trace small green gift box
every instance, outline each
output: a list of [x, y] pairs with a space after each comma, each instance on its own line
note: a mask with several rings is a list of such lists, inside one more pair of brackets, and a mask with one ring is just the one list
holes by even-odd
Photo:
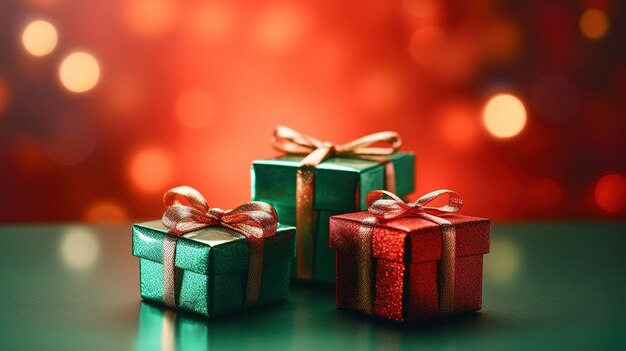
[[[294, 256], [295, 227], [274, 223], [275, 234], [265, 237], [252, 237], [244, 235], [237, 228], [237, 223], [216, 224], [222, 218], [209, 209], [206, 217], [212, 221], [215, 214], [215, 224], [173, 235], [171, 230], [177, 226], [164, 226], [166, 214], [163, 219], [132, 225], [132, 243], [133, 255], [140, 259], [140, 290], [142, 298], [161, 303], [184, 310], [201, 314], [209, 317], [243, 309], [250, 306], [266, 304], [287, 299], [289, 291], [290, 263]], [[231, 214], [231, 221], [241, 221], [239, 228], [251, 227], [245, 212]], [[251, 281], [251, 271], [256, 272], [255, 281]], [[272, 208], [273, 217], [277, 216]]]
[[[334, 215], [358, 211], [366, 208], [365, 203], [366, 196], [371, 190], [388, 188], [391, 183], [399, 196], [404, 196], [414, 191], [414, 171], [415, 155], [410, 152], [396, 152], [397, 143], [388, 154], [380, 154], [375, 157], [367, 157], [372, 148], [367, 149], [365, 154], [361, 154], [353, 145], [362, 146], [365, 142], [358, 143], [366, 138], [368, 142], [385, 142], [381, 136], [388, 137], [389, 133], [398, 138], [394, 132], [385, 132], [368, 136], [342, 146], [329, 146], [285, 127], [279, 127], [276, 132], [274, 143], [283, 142], [277, 149], [287, 152], [289, 155], [254, 161], [251, 170], [251, 178], [252, 200], [268, 202], [275, 207], [281, 223], [297, 226], [298, 234], [298, 256], [292, 267], [292, 275], [300, 279], [331, 283], [335, 282], [335, 254], [329, 249], [328, 230], [329, 218]], [[307, 225], [298, 224], [298, 203], [302, 201], [302, 193], [299, 189], [304, 183], [300, 177], [307, 178], [302, 169], [312, 172], [309, 182], [310, 193], [305, 198], [312, 197], [310, 206], [311, 218]], [[310, 163], [311, 155], [325, 148], [331, 150]], [[309, 142], [312, 144], [302, 149], [290, 148], [284, 142], [285, 138], [299, 147]], [[309, 244], [300, 245], [301, 241], [309, 239]], [[303, 263], [309, 267], [301, 270]]]
[[[179, 273], [177, 297], [178, 308], [208, 316], [212, 316], [243, 309], [245, 305], [245, 300], [248, 271], [248, 245], [247, 238], [233, 230], [216, 226], [201, 229], [179, 236], [176, 247], [175, 266]], [[140, 290], [142, 298], [164, 303], [164, 281], [163, 248], [168, 229], [163, 226], [160, 219], [133, 225], [133, 255], [140, 258]], [[275, 235], [265, 239], [263, 244], [265, 253], [262, 268], [262, 281], [258, 305], [288, 299], [290, 261], [294, 257], [295, 227], [280, 224]]]

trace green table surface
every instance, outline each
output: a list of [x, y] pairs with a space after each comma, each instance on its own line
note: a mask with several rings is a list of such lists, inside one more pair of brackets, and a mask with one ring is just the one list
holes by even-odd
[[162, 349], [267, 350], [286, 349], [311, 350], [345, 349], [362, 350], [378, 349], [391, 350], [461, 350], [606, 349], [626, 349], [626, 223], [522, 223], [493, 225], [491, 253], [484, 258], [483, 311], [441, 320], [432, 320], [404, 326], [390, 323], [336, 308], [332, 288], [317, 286], [293, 286], [290, 301], [212, 320], [179, 313], [141, 301], [139, 295], [138, 260], [131, 255], [130, 226], [32, 225], [0, 226], [0, 350], [38, 349], [43, 350], [147, 350]]

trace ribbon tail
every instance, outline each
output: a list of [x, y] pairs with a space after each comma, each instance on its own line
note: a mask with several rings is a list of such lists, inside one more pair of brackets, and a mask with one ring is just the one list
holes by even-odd
[[421, 213], [420, 216], [435, 223], [439, 224], [442, 232], [442, 258], [440, 264], [438, 298], [439, 296], [439, 306], [440, 314], [445, 316], [454, 313], [455, 277], [456, 255], [456, 231], [454, 226], [449, 220], [426, 213]]
[[395, 170], [395, 166], [393, 162], [387, 161], [386, 160], [385, 167], [385, 190], [395, 193], [397, 192]]
[[258, 303], [260, 295], [263, 269], [263, 259], [264, 249], [263, 245], [264, 243], [262, 238], [250, 236], [248, 237], [249, 255], [249, 265], [245, 303], [247, 307]]
[[301, 162], [297, 172], [296, 183], [296, 212], [297, 240], [296, 250], [297, 254], [296, 261], [296, 276], [301, 279], [312, 280], [314, 271], [314, 245], [317, 232], [317, 213], [314, 209], [314, 186], [315, 168], [325, 159], [331, 155], [331, 148], [324, 146], [317, 149], [304, 158]]
[[317, 229], [316, 223], [317, 221], [317, 212], [315, 212], [313, 207], [314, 187], [314, 178], [315, 168], [310, 166], [302, 166], [297, 170], [296, 189], [296, 223], [297, 229], [296, 258], [297, 262], [296, 267], [296, 276], [301, 279], [309, 280], [313, 280], [314, 246], [314, 241]]
[[454, 226], [449, 222], [446, 223], [441, 224], [442, 236], [442, 249], [441, 272], [441, 283], [439, 296], [440, 304], [440, 312], [443, 316], [454, 312], [455, 279], [456, 251], [456, 232]]
[[175, 259], [177, 242], [178, 238], [170, 236], [165, 236], [163, 243], [163, 294], [164, 304], [170, 307], [177, 307], [176, 298], [176, 276]]
[[357, 289], [355, 295], [355, 309], [371, 314], [374, 314], [374, 297], [375, 293], [373, 260], [372, 255], [372, 241], [374, 229], [374, 225], [376, 221], [375, 217], [367, 217], [359, 228], [359, 233], [358, 244], [356, 248], [356, 262], [357, 266], [356, 275]]

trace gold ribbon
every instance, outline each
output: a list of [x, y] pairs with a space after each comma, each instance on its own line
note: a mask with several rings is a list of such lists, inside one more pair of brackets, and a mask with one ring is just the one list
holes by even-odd
[[[284, 126], [279, 126], [275, 129], [272, 144], [275, 149], [289, 154], [306, 155], [299, 165], [296, 181], [296, 225], [298, 233], [297, 237], [296, 276], [301, 279], [311, 280], [313, 276], [314, 252], [314, 241], [316, 233], [317, 213], [313, 209], [314, 197], [314, 184], [315, 168], [326, 159], [333, 156], [363, 158], [370, 159], [385, 163], [386, 175], [386, 188], [395, 192], [395, 178], [393, 164], [385, 161], [381, 157], [395, 153], [402, 144], [400, 137], [396, 132], [388, 131], [371, 134], [341, 145], [336, 145], [329, 142], [324, 142]], [[370, 147], [377, 143], [384, 143], [390, 145], [386, 147]]]
[[182, 234], [211, 226], [222, 226], [242, 234], [248, 239], [249, 251], [249, 265], [245, 305], [252, 305], [258, 302], [261, 288], [263, 253], [263, 239], [276, 233], [278, 222], [278, 217], [272, 205], [262, 202], [248, 202], [230, 210], [224, 210], [217, 208], [210, 208], [202, 195], [196, 190], [188, 186], [180, 186], [169, 190], [164, 195], [163, 200], [167, 208], [163, 215], [162, 220], [164, 225], [174, 237], [166, 235], [163, 248], [164, 282], [164, 303], [169, 306], [176, 307], [176, 277], [174, 264], [177, 238]]
[[[440, 225], [442, 232], [442, 257], [440, 267], [440, 277], [438, 291], [440, 313], [444, 315], [452, 313], [454, 309], [454, 296], [456, 249], [456, 233], [454, 224], [438, 215], [457, 212], [462, 208], [463, 201], [459, 194], [453, 191], [444, 189], [431, 192], [410, 203], [406, 203], [393, 193], [382, 190], [376, 190], [369, 193], [366, 199], [368, 210], [376, 219], [386, 221], [411, 216], [423, 218]], [[430, 207], [425, 205], [444, 195], [448, 195], [448, 203], [441, 207]], [[371, 216], [369, 217], [363, 225], [372, 226]]]

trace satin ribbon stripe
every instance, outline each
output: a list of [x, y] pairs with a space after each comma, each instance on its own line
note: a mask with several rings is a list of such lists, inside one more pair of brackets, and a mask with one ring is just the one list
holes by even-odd
[[[249, 202], [241, 205], [231, 210], [225, 210], [209, 207], [204, 197], [196, 189], [186, 186], [180, 186], [167, 191], [163, 198], [166, 209], [162, 217], [162, 221], [165, 227], [169, 228], [169, 233], [177, 237], [186, 233], [210, 226], [222, 226], [233, 230], [243, 235], [248, 239], [249, 253], [249, 260], [248, 283], [246, 291], [246, 305], [251, 305], [258, 302], [261, 287], [263, 252], [263, 238], [272, 236], [277, 232], [278, 218], [274, 208], [269, 204], [262, 202]], [[174, 263], [176, 243], [176, 238], [167, 237], [164, 243], [163, 261], [164, 267], [164, 301], [167, 305], [176, 306], [176, 302], [172, 301], [175, 292], [176, 278], [174, 272]]]
[[[459, 194], [450, 190], [443, 189], [431, 192], [410, 203], [406, 203], [393, 193], [382, 190], [376, 190], [369, 193], [366, 200], [369, 213], [377, 219], [384, 221], [413, 216], [420, 217], [440, 225], [442, 232], [442, 257], [440, 267], [439, 292], [439, 305], [441, 314], [446, 315], [454, 312], [454, 296], [456, 253], [456, 233], [454, 225], [449, 221], [438, 216], [445, 214], [457, 212], [462, 208], [463, 202]], [[448, 200], [446, 205], [439, 207], [425, 206], [434, 200], [448, 194]], [[363, 225], [371, 227], [369, 221]]]
[[[296, 274], [299, 279], [313, 279], [314, 244], [316, 231], [316, 213], [313, 207], [315, 168], [326, 159], [333, 156], [364, 158], [371, 158], [380, 162], [380, 157], [393, 154], [398, 150], [402, 143], [401, 139], [398, 133], [390, 131], [381, 132], [368, 135], [343, 144], [338, 145], [311, 137], [284, 126], [279, 126], [275, 128], [272, 145], [277, 150], [288, 154], [305, 155], [299, 165], [296, 184], [296, 224], [298, 232], [297, 241], [297, 256]], [[395, 190], [395, 172], [392, 168], [393, 164], [387, 163], [385, 167], [386, 176], [386, 188]], [[387, 146], [374, 147], [373, 144], [386, 144]]]

